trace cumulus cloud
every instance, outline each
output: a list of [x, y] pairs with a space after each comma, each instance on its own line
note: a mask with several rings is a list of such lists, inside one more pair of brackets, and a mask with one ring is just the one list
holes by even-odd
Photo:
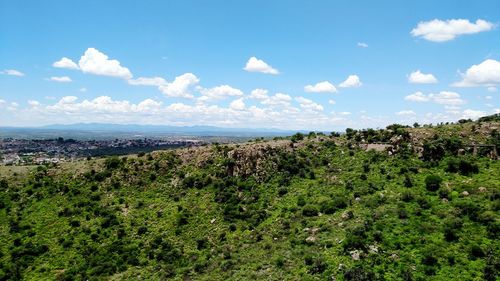
[[436, 94], [430, 94], [429, 97], [436, 103], [446, 105], [452, 105], [456, 106], [460, 105], [465, 104], [465, 102], [458, 93], [454, 92], [446, 91], [441, 91], [440, 93]]
[[329, 102], [328, 103], [332, 105], [336, 104], [336, 101], [332, 99], [331, 99], [327, 101]]
[[497, 88], [493, 86], [491, 86], [487, 88], [487, 91], [492, 92], [496, 92], [497, 90]]
[[356, 75], [349, 75], [347, 79], [338, 86], [345, 88], [356, 87], [360, 87], [362, 84], [359, 77]]
[[423, 73], [419, 70], [412, 72], [408, 77], [408, 81], [409, 83], [422, 84], [431, 84], [436, 83], [438, 82], [434, 75], [432, 74], [425, 74]]
[[415, 102], [426, 102], [430, 100], [430, 98], [421, 92], [420, 91], [418, 92], [413, 93], [415, 94], [411, 94], [405, 97], [405, 100]]
[[269, 98], [268, 94], [268, 90], [264, 89], [256, 89], [252, 90], [250, 95], [249, 98], [260, 100], [264, 100]]
[[468, 109], [467, 109], [463, 111], [462, 119], [471, 119], [475, 120], [488, 114], [486, 113], [488, 112], [483, 111]]
[[191, 73], [186, 73], [176, 77], [173, 82], [164, 84], [159, 86], [159, 90], [167, 96], [172, 97], [194, 98], [191, 92], [193, 87], [199, 83], [199, 79], [195, 75]]
[[287, 94], [281, 93], [276, 93], [276, 94], [265, 99], [261, 100], [261, 103], [265, 105], [276, 106], [286, 106], [284, 107], [290, 106], [290, 102], [292, 101], [292, 97]]
[[413, 94], [406, 96], [404, 100], [415, 102], [428, 102], [430, 101], [439, 104], [451, 106], [457, 106], [465, 104], [465, 100], [463, 100], [459, 94], [455, 92], [446, 91], [442, 91], [437, 94], [432, 94], [426, 95], [421, 92], [417, 92]]
[[258, 100], [261, 104], [271, 106], [278, 106], [289, 107], [292, 100], [292, 98], [290, 95], [282, 93], [276, 93], [275, 95], [269, 96], [268, 94], [268, 90], [264, 89], [253, 89], [249, 97], [250, 99], [254, 99]]
[[316, 111], [322, 111], [325, 109], [320, 104], [316, 103], [309, 99], [302, 97], [299, 96], [294, 99], [299, 103], [300, 107], [307, 110]]
[[[67, 96], [62, 98], [54, 104], [40, 107], [35, 112], [33, 107], [29, 108], [31, 119], [35, 115], [42, 120], [47, 120], [51, 123], [94, 122], [145, 123], [154, 124], [190, 125], [194, 123], [206, 125], [253, 127], [257, 126], [299, 128], [305, 124], [311, 124], [311, 120], [325, 120], [323, 124], [328, 124], [324, 117], [306, 110], [302, 111], [292, 108], [284, 108], [280, 110], [276, 110], [269, 108], [261, 108], [254, 106], [246, 107], [243, 97], [237, 99], [230, 103], [228, 107], [221, 107], [217, 105], [196, 104], [191, 105], [178, 102], [168, 105], [164, 105], [160, 102], [151, 99], [147, 99], [138, 103], [132, 103], [126, 100], [115, 100], [107, 96], [102, 96], [88, 100], [80, 100], [74, 96]], [[291, 118], [295, 121], [290, 122]]]
[[111, 59], [106, 55], [98, 50], [94, 48], [88, 48], [80, 59], [78, 64], [82, 72], [97, 75], [109, 76], [114, 77], [125, 79], [132, 79], [132, 74], [128, 68], [122, 66], [118, 60]]
[[368, 48], [368, 44], [367, 44], [363, 42], [359, 42], [358, 41], [357, 46], [363, 48]]
[[249, 72], [258, 72], [267, 74], [271, 74], [275, 75], [279, 74], [279, 71], [266, 63], [266, 62], [255, 57], [251, 57], [247, 62], [245, 67], [243, 69]]
[[337, 90], [335, 86], [328, 81], [321, 81], [323, 82], [319, 82], [314, 85], [307, 85], [304, 87], [304, 91], [306, 92], [317, 93], [333, 93], [337, 92]]
[[158, 86], [157, 87], [168, 84], [167, 83], [167, 82], [164, 78], [160, 77], [140, 77], [136, 79], [129, 79], [128, 82], [131, 85], [154, 86]]
[[462, 74], [462, 80], [451, 85], [453, 86], [458, 87], [466, 87], [487, 86], [491, 87], [495, 85], [500, 84], [500, 62], [492, 59], [488, 59], [479, 64], [471, 66], [466, 72], [465, 74]]
[[28, 100], [28, 104], [33, 107], [37, 107], [40, 106], [40, 102], [39, 102], [35, 100]]
[[50, 77], [49, 80], [51, 81], [63, 83], [72, 82], [72, 79], [71, 78], [67, 76], [62, 76], [58, 77], [56, 76], [52, 76], [54, 77]]
[[140, 112], [145, 113], [149, 113], [160, 108], [162, 102], [157, 102], [151, 99], [147, 99], [137, 104], [133, 104], [128, 101], [117, 101], [108, 96], [100, 96], [91, 100], [85, 100], [78, 102], [78, 98], [75, 96], [65, 96], [59, 100], [56, 104], [45, 107], [49, 113], [81, 114], [99, 114], [106, 113], [104, 114], [121, 113], [136, 113]]
[[399, 116], [414, 116], [417, 114], [414, 111], [410, 110], [404, 110], [394, 113]]
[[425, 21], [419, 22], [417, 26], [411, 31], [411, 35], [415, 37], [421, 37], [429, 41], [438, 42], [443, 42], [455, 39], [458, 36], [477, 33], [491, 30], [494, 26], [493, 23], [484, 20], [478, 19], [475, 23], [471, 22], [467, 19], [453, 19], [444, 21], [442, 20], [435, 19], [430, 21]]
[[62, 57], [60, 60], [53, 63], [52, 66], [58, 68], [71, 69], [75, 70], [79, 69], [78, 65], [70, 59], [66, 57]]
[[245, 104], [242, 97], [231, 102], [229, 107], [234, 110], [244, 110], [245, 108]]
[[20, 77], [25, 76], [25, 74], [17, 70], [11, 69], [6, 69], [2, 71], [0, 71], [0, 75], [1, 74], [12, 76], [16, 76]]
[[232, 97], [243, 96], [243, 92], [240, 90], [232, 87], [228, 85], [221, 85], [219, 86], [207, 89], [203, 88], [198, 88], [199, 92], [203, 95], [198, 100], [202, 102], [207, 101], [211, 101], [225, 99], [223, 98], [234, 96]]

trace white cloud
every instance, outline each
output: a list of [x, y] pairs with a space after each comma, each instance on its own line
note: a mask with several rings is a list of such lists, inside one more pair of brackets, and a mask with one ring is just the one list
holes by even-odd
[[268, 95], [268, 90], [264, 89], [254, 89], [251, 93], [249, 97], [249, 98], [258, 100], [262, 104], [270, 106], [278, 106], [289, 107], [292, 100], [292, 97], [286, 94], [282, 93], [276, 93], [275, 95], [271, 96]]
[[494, 98], [491, 96], [485, 96], [485, 99], [488, 100], [490, 100]]
[[266, 63], [266, 62], [255, 57], [251, 57], [247, 62], [245, 67], [243, 69], [249, 72], [258, 72], [263, 73], [276, 75], [279, 74], [279, 71]]
[[81, 92], [87, 92], [87, 88], [83, 87], [78, 90]]
[[443, 21], [444, 20], [433, 19], [435, 20], [419, 22], [416, 28], [411, 31], [411, 35], [415, 37], [422, 37], [427, 40], [435, 42], [443, 42], [455, 39], [458, 36], [468, 34], [472, 34], [490, 30], [495, 26], [491, 23], [480, 19], [473, 23], [466, 19], [454, 19]]
[[209, 101], [220, 100], [231, 96], [235, 97], [239, 96], [243, 96], [243, 92], [240, 90], [232, 87], [228, 85], [222, 85], [208, 89], [200, 88], [198, 89], [199, 91], [202, 95], [198, 100], [202, 102]]
[[37, 107], [40, 106], [40, 102], [39, 102], [35, 100], [28, 100], [28, 104], [33, 107]]
[[359, 42], [358, 41], [357, 46], [363, 48], [368, 48], [368, 44], [367, 44], [363, 42]]
[[72, 82], [71, 78], [67, 76], [60, 76], [62, 77], [52, 76], [54, 77], [50, 77], [49, 80], [51, 81], [63, 83]]
[[128, 82], [131, 85], [154, 86], [158, 86], [157, 87], [168, 84], [167, 83], [167, 82], [164, 78], [160, 77], [140, 77], [136, 79], [129, 79]]
[[471, 66], [466, 72], [465, 74], [462, 74], [462, 81], [456, 82], [451, 86], [460, 87], [491, 86], [495, 85], [500, 84], [500, 62], [492, 59], [488, 59], [479, 64]]
[[78, 65], [70, 59], [66, 57], [62, 57], [60, 60], [53, 63], [52, 66], [57, 68], [72, 69], [76, 70], [79, 69]]
[[404, 100], [415, 102], [426, 102], [430, 101], [439, 104], [451, 106], [457, 106], [465, 104], [465, 102], [458, 93], [454, 92], [446, 91], [442, 91], [437, 94], [432, 94], [426, 95], [421, 92], [417, 92], [413, 94], [406, 96]]
[[399, 116], [414, 116], [417, 114], [414, 111], [410, 110], [405, 110], [401, 111], [394, 113]]
[[110, 60], [107, 55], [94, 48], [88, 48], [84, 54], [79, 61], [79, 67], [84, 73], [88, 73], [98, 75], [109, 76], [126, 79], [132, 79], [132, 74], [128, 68], [122, 66], [118, 60]]
[[497, 92], [497, 87], [491, 86], [487, 88], [487, 91], [492, 92]]
[[242, 97], [231, 102], [229, 107], [234, 110], [244, 110], [245, 108], [245, 104]]
[[[9, 111], [17, 111], [19, 106], [20, 105], [16, 102], [12, 102], [5, 108]], [[1, 102], [0, 104], [1, 106]]]
[[282, 106], [286, 107], [290, 106], [290, 102], [292, 101], [292, 97], [287, 94], [281, 93], [277, 93], [273, 96], [271, 96], [266, 99], [262, 100], [261, 103], [265, 105], [276, 106]]
[[294, 99], [299, 103], [300, 107], [307, 110], [316, 111], [322, 111], [324, 110], [323, 106], [317, 103], [316, 103], [309, 99], [302, 97], [299, 96]]
[[328, 103], [332, 105], [335, 105], [336, 103], [336, 101], [332, 99], [328, 100]]
[[0, 74], [8, 75], [12, 76], [16, 76], [20, 77], [25, 76], [25, 74], [17, 70], [11, 69], [4, 69], [6, 70], [0, 71]]
[[456, 106], [460, 105], [465, 104], [465, 102], [458, 93], [454, 92], [444, 91], [442, 91], [438, 94], [429, 94], [429, 98], [434, 102], [438, 104], [447, 105], [452, 105]]
[[99, 114], [108, 114], [131, 113], [151, 113], [161, 107], [161, 103], [150, 99], [146, 99], [138, 104], [133, 104], [128, 101], [116, 101], [108, 96], [100, 96], [92, 100], [84, 100], [81, 102], [77, 102], [78, 98], [75, 96], [65, 96], [59, 100], [56, 104], [46, 107], [46, 110], [50, 113], [58, 114], [57, 113], [84, 115]]
[[426, 102], [430, 100], [430, 98], [421, 92], [419, 91], [412, 94], [411, 94], [405, 97], [405, 100], [415, 102]]
[[359, 77], [356, 75], [349, 75], [347, 79], [338, 86], [345, 88], [354, 87], [360, 87], [362, 84]]
[[422, 84], [429, 84], [436, 83], [438, 82], [434, 75], [432, 74], [425, 74], [423, 73], [419, 70], [412, 72], [408, 77], [408, 81], [409, 83]]
[[251, 95], [249, 97], [253, 99], [261, 100], [265, 100], [269, 98], [268, 94], [268, 90], [264, 89], [255, 89], [251, 91]]
[[471, 119], [475, 120], [486, 115], [487, 115], [487, 113], [483, 111], [474, 110], [470, 109], [467, 109], [463, 111], [463, 114], [461, 118], [466, 119]]
[[337, 92], [337, 90], [335, 86], [328, 81], [323, 81], [318, 83], [317, 83], [314, 85], [307, 85], [304, 87], [304, 91], [307, 92], [320, 93], [324, 92], [329, 93], [333, 93]]
[[190, 73], [186, 73], [176, 77], [173, 82], [162, 85], [159, 86], [159, 90], [167, 96], [172, 97], [194, 98], [191, 92], [191, 88], [198, 84], [199, 80], [194, 74]]

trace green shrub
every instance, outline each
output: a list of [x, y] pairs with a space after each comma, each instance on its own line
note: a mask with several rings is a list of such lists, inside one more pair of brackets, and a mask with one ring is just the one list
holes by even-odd
[[118, 168], [121, 164], [122, 163], [118, 157], [114, 156], [112, 157], [110, 157], [106, 158], [105, 162], [105, 166], [108, 170], [112, 170]]
[[473, 163], [472, 164], [472, 160], [465, 159], [450, 158], [447, 162], [447, 166], [445, 170], [448, 172], [455, 173], [459, 173], [462, 175], [467, 176], [478, 173], [479, 172], [479, 168], [477, 164]]
[[316, 216], [318, 215], [319, 211], [318, 207], [315, 205], [308, 204], [303, 207], [302, 214], [309, 217]]
[[326, 200], [320, 203], [320, 209], [322, 213], [328, 214], [332, 214], [338, 210], [346, 208], [348, 204], [348, 200], [346, 198], [342, 197], [336, 197], [331, 200]]
[[482, 247], [476, 244], [473, 244], [470, 248], [469, 253], [470, 251], [470, 255], [474, 258], [482, 258], [486, 256], [485, 252], [482, 248]]
[[405, 174], [404, 185], [404, 186], [408, 188], [413, 187], [413, 182], [411, 178], [408, 174]]
[[441, 177], [440, 177], [437, 175], [428, 175], [425, 179], [425, 185], [427, 190], [432, 191], [437, 191], [440, 187], [440, 185], [442, 181]]
[[306, 203], [305, 198], [303, 196], [299, 196], [297, 199], [297, 205], [300, 207], [304, 206]]

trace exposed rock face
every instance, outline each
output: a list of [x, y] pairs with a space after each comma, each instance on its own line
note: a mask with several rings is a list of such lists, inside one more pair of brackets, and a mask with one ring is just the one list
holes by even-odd
[[228, 152], [228, 158], [232, 160], [229, 173], [233, 176], [238, 176], [245, 177], [253, 175], [259, 180], [266, 176], [267, 172], [275, 169], [275, 163], [267, 160], [277, 155], [281, 151], [293, 151], [293, 147], [291, 147], [289, 141], [278, 141], [270, 143], [266, 143], [250, 146], [242, 146]]
[[353, 216], [353, 215], [352, 211], [346, 211], [342, 214], [341, 218], [344, 220], [348, 220], [352, 218]]
[[360, 257], [362, 253], [362, 251], [358, 250], [353, 250], [355, 251], [351, 251], [349, 252], [353, 260], [360, 260]]
[[373, 150], [379, 152], [383, 152], [393, 147], [393, 145], [389, 144], [361, 144], [360, 147], [365, 150], [368, 151]]

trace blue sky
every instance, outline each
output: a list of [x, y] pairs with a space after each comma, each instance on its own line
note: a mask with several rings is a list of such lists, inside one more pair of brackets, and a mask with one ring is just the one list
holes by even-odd
[[482, 116], [500, 111], [497, 86], [500, 82], [500, 1], [355, 1], [12, 1], [0, 0], [0, 126], [34, 126], [58, 123], [92, 122], [185, 125], [213, 125], [227, 127], [275, 127], [295, 129], [339, 130], [348, 127], [382, 127], [392, 123], [434, 123]]

